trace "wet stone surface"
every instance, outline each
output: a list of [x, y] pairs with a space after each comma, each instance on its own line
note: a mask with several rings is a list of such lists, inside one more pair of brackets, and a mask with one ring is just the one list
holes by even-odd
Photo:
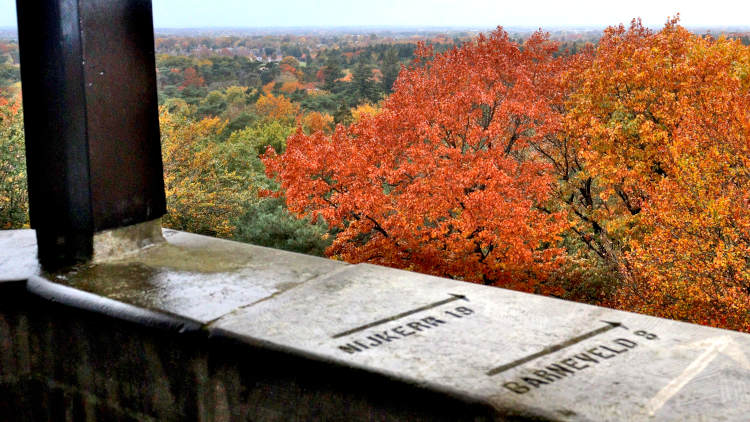
[[149, 247], [136, 254], [130, 254], [122, 259], [114, 259], [82, 266], [56, 274], [47, 275], [51, 281], [148, 309], [163, 311], [205, 323], [235, 310], [294, 287], [312, 278], [328, 273], [347, 264], [293, 253], [281, 253], [271, 249], [169, 230], [163, 230], [168, 242]]
[[693, 325], [364, 264], [354, 265], [166, 230], [167, 244], [153, 246], [126, 258], [83, 267], [64, 274], [48, 275], [50, 280], [124, 302], [200, 321], [211, 334], [338, 365], [360, 369], [494, 408], [500, 419], [509, 416], [575, 421], [666, 420], [682, 421], [745, 420], [750, 411], [750, 335]]

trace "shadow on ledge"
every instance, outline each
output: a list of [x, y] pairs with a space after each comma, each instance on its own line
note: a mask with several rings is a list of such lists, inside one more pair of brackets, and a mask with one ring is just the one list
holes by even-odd
[[0, 413], [5, 421], [105, 420], [110, 421], [311, 421], [316, 420], [339, 421], [365, 420], [420, 421], [493, 420], [492, 411], [479, 404], [473, 404], [372, 373], [244, 344], [229, 339], [213, 338], [209, 341], [206, 331], [200, 330], [180, 333], [100, 315], [59, 304], [28, 294], [21, 282], [0, 287]]

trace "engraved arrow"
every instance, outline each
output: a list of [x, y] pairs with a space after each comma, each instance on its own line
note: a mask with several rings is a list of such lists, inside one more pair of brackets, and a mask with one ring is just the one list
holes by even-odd
[[561, 343], [546, 347], [541, 351], [525, 357], [489, 370], [485, 375], [493, 376], [523, 364], [541, 357], [558, 351], [613, 329], [619, 327], [627, 328], [618, 322], [604, 321], [607, 325], [592, 331], [572, 338]]
[[339, 338], [389, 322], [403, 318], [407, 316], [427, 310], [452, 302], [459, 300], [464, 300], [468, 301], [468, 299], [465, 295], [450, 294], [450, 298], [436, 302], [411, 310], [386, 318], [369, 323], [334, 335], [331, 338]]

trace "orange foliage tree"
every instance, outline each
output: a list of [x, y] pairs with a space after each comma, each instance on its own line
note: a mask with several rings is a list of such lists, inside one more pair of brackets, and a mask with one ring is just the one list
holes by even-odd
[[297, 90], [302, 88], [302, 84], [300, 82], [296, 81], [288, 81], [283, 83], [280, 89], [280, 91], [287, 94], [291, 94], [293, 93]]
[[327, 254], [352, 262], [370, 262], [481, 283], [545, 292], [545, 280], [560, 262], [559, 235], [567, 224], [561, 213], [542, 206], [549, 201], [554, 178], [530, 143], [547, 135], [546, 121], [555, 113], [541, 92], [551, 80], [542, 70], [556, 61], [551, 56], [556, 47], [538, 32], [521, 49], [501, 29], [445, 54], [434, 54], [428, 47], [420, 46], [414, 66], [401, 72], [393, 93], [376, 116], [365, 117], [348, 128], [339, 126], [330, 137], [318, 132], [307, 136], [301, 129], [287, 140], [287, 152], [280, 156], [269, 150], [264, 159], [269, 174], [279, 179], [292, 213], [321, 217], [340, 231]]
[[285, 56], [280, 63], [279, 68], [282, 73], [287, 73], [294, 76], [296, 79], [301, 80], [303, 79], [304, 75], [301, 70], [299, 70], [300, 65], [298, 61], [294, 57], [290, 56]]
[[303, 117], [301, 122], [307, 133], [312, 133], [320, 131], [326, 133], [330, 133], [333, 127], [334, 119], [332, 115], [315, 111], [310, 113], [309, 113]]
[[276, 96], [270, 93], [261, 96], [256, 102], [255, 107], [258, 114], [268, 121], [272, 121], [274, 120], [288, 123], [294, 120], [299, 112], [300, 108], [299, 104], [293, 102], [282, 95]]
[[606, 30], [595, 55], [587, 67], [573, 77], [573, 84], [579, 87], [571, 97], [566, 121], [568, 133], [576, 142], [585, 175], [596, 189], [597, 211], [582, 217], [594, 220], [621, 249], [619, 264], [623, 282], [611, 304], [626, 309], [672, 318], [748, 331], [750, 327], [750, 91], [750, 51], [738, 42], [721, 38], [717, 40], [692, 35], [672, 18], [660, 32], [652, 33], [635, 20], [627, 30], [622, 26]]

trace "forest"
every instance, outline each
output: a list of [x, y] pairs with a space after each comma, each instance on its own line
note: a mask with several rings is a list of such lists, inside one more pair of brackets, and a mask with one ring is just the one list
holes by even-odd
[[[660, 30], [647, 29], [638, 20], [594, 33], [509, 33], [500, 28], [488, 34], [323, 34], [191, 36], [180, 34], [157, 35], [155, 46], [165, 184], [168, 203], [166, 227], [358, 263], [365, 262], [729, 329], [750, 332], [750, 51], [747, 34], [713, 35], [693, 33], [671, 18]], [[28, 227], [23, 146], [23, 117], [16, 41], [0, 41], [0, 229]]]

